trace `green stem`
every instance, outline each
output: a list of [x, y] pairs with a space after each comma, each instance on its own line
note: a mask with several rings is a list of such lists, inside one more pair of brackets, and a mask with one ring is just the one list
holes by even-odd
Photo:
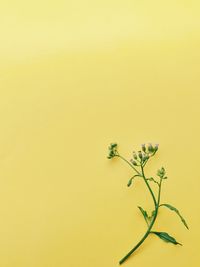
[[133, 170], [134, 168], [135, 173], [136, 172], [140, 177], [141, 175], [135, 167], [127, 160], [123, 157], [121, 155], [117, 154], [116, 156], [120, 157], [123, 161], [125, 161]]
[[127, 259], [139, 246], [143, 243], [150, 233], [155, 221], [157, 216], [157, 211], [158, 211], [156, 208], [155, 214], [152, 221], [151, 222], [147, 231], [143, 237], [132, 250], [130, 250], [128, 254], [119, 261], [119, 263], [120, 265], [127, 260]]
[[154, 194], [148, 182], [146, 176], [145, 178], [144, 170], [143, 166], [141, 166], [142, 176], [147, 187], [150, 192], [151, 196], [152, 196], [155, 207], [155, 213], [153, 218], [147, 230], [147, 231], [142, 238], [133, 249], [130, 250], [128, 254], [119, 261], [119, 263], [120, 265], [127, 260], [128, 257], [143, 243], [150, 233], [153, 226], [157, 217], [159, 207], [160, 197], [161, 181], [160, 183], [158, 195], [158, 204], [157, 202]]
[[164, 179], [160, 178], [159, 188], [158, 197], [157, 204], [159, 209], [160, 205], [160, 198], [161, 194], [162, 180]]
[[156, 209], [157, 204], [155, 196], [148, 182], [146, 177], [145, 176], [144, 172], [144, 168], [145, 167], [141, 166], [142, 176], [147, 187], [148, 187], [148, 191], [149, 190], [154, 202], [155, 207]]

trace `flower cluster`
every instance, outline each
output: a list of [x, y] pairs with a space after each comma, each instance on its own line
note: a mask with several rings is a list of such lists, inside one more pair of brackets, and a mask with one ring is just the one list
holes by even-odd
[[158, 176], [162, 179], [167, 179], [166, 175], [165, 177], [166, 172], [163, 166], [162, 168], [157, 171], [157, 176]]
[[115, 143], [111, 143], [109, 147], [108, 146], [109, 154], [107, 157], [109, 159], [110, 159], [116, 156], [117, 150], [117, 144]]
[[150, 142], [148, 145], [142, 144], [141, 146], [141, 150], [140, 150], [136, 153], [134, 150], [133, 155], [133, 159], [130, 160], [130, 161], [134, 166], [138, 166], [146, 162], [151, 157], [155, 154], [158, 149], [158, 144], [157, 144], [153, 146]]

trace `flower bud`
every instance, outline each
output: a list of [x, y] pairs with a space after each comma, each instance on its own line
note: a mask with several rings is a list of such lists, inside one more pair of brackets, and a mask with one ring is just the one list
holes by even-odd
[[114, 156], [114, 152], [111, 150], [109, 154], [109, 156], [113, 157]]
[[111, 143], [110, 146], [111, 149], [117, 146], [117, 144], [115, 143]]
[[138, 155], [141, 160], [142, 160], [143, 156], [142, 157], [142, 152], [140, 151], [138, 151]]
[[141, 147], [142, 147], [142, 151], [145, 152], [146, 152], [146, 149], [145, 144], [142, 144]]
[[148, 146], [148, 150], [151, 154], [154, 150], [154, 149], [151, 143], [150, 142]]
[[144, 154], [143, 157], [143, 162], [147, 159], [147, 155]]
[[137, 156], [135, 152], [133, 155], [133, 157], [136, 161], [137, 160]]
[[137, 162], [132, 159], [129, 161], [135, 166], [137, 166]]
[[158, 149], [159, 144], [155, 144], [154, 151], [156, 152]]
[[157, 171], [157, 175], [161, 178], [163, 178], [165, 175], [165, 169], [163, 167]]

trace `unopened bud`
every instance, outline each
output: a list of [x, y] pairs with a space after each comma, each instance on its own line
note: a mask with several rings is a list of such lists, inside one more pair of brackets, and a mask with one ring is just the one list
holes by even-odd
[[138, 155], [141, 160], [143, 157], [141, 151], [138, 151]]
[[151, 152], [155, 151], [154, 150], [154, 149], [151, 143], [149, 143], [148, 147], [148, 151]]
[[159, 146], [159, 144], [156, 144], [154, 148], [154, 151], [157, 151]]
[[132, 159], [129, 161], [135, 166], [137, 166], [137, 162]]
[[118, 145], [115, 143], [111, 143], [110, 146], [112, 148], [116, 147]]
[[146, 152], [146, 149], [145, 144], [142, 144], [141, 146], [143, 151]]
[[147, 158], [147, 156], [145, 155], [143, 155], [143, 160], [144, 162]]
[[137, 160], [137, 156], [135, 152], [133, 155], [133, 157], [136, 161]]

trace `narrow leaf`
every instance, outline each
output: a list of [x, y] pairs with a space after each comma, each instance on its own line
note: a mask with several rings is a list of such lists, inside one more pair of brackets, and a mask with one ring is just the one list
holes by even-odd
[[189, 228], [185, 220], [179, 212], [178, 209], [177, 209], [174, 207], [168, 204], [163, 204], [159, 206], [164, 206], [175, 212], [176, 212], [176, 213], [180, 218], [183, 223], [188, 230]]
[[183, 244], [178, 243], [175, 238], [174, 238], [167, 233], [165, 232], [158, 232], [152, 231], [154, 232], [150, 232], [156, 235], [161, 239], [166, 242], [172, 243], [176, 245], [178, 244], [181, 245]]
[[148, 219], [148, 214], [147, 213], [142, 207], [138, 206], [138, 207], [140, 210], [148, 226], [149, 226]]

